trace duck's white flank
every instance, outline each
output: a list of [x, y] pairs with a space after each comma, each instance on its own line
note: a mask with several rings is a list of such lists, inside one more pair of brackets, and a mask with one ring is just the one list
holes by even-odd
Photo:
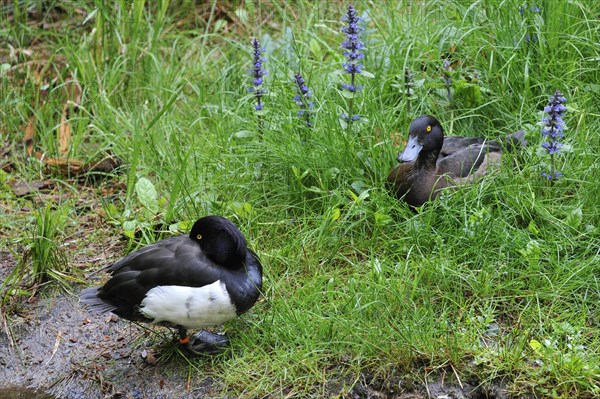
[[191, 329], [198, 329], [221, 324], [236, 317], [236, 310], [223, 283], [219, 280], [211, 284], [203, 287], [167, 286], [158, 286], [148, 291], [140, 306], [140, 311], [147, 317], [151, 319], [156, 323], [167, 321]]

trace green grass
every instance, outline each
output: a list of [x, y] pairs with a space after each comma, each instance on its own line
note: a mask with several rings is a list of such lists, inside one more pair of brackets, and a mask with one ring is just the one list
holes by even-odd
[[[600, 6], [594, 2], [538, 1], [539, 12], [519, 13], [517, 1], [453, 1], [357, 3], [355, 8], [367, 18], [365, 67], [375, 78], [357, 77], [365, 90], [354, 99], [354, 110], [368, 121], [354, 124], [350, 135], [338, 121], [347, 104], [338, 87], [346, 77], [337, 73], [343, 63], [340, 27], [345, 5], [339, 2], [239, 3], [235, 6], [194, 6], [187, 1], [143, 7], [101, 1], [78, 6], [96, 15], [82, 26], [76, 14], [66, 21], [72, 28], [43, 31], [29, 24], [23, 13], [13, 23], [0, 23], [0, 35], [17, 48], [36, 47], [49, 62], [45, 80], [51, 85], [42, 101], [33, 70], [22, 66], [2, 74], [0, 113], [15, 169], [2, 178], [4, 190], [9, 179], [64, 178], [27, 159], [20, 139], [31, 114], [37, 117], [37, 150], [57, 157], [56, 133], [64, 100], [61, 88], [68, 74], [80, 83], [83, 93], [80, 110], [71, 116], [72, 141], [69, 156], [86, 162], [112, 153], [123, 162], [122, 173], [111, 177], [124, 185], [116, 201], [105, 201], [106, 222], [115, 223], [114, 235], [141, 230], [142, 245], [162, 237], [152, 229], [210, 214], [226, 215], [237, 223], [260, 256], [265, 269], [264, 298], [248, 314], [226, 326], [232, 336], [233, 350], [212, 359], [190, 359], [195, 370], [217, 376], [226, 394], [238, 397], [334, 395], [326, 389], [330, 380], [346, 381], [335, 393], [348, 393], [362, 371], [384, 380], [394, 374], [415, 375], [423, 370], [441, 370], [484, 384], [503, 379], [512, 395], [534, 394], [541, 397], [592, 397], [600, 394], [600, 271], [599, 112]], [[384, 182], [400, 148], [393, 146], [394, 134], [406, 139], [409, 120], [425, 112], [439, 116], [448, 135], [501, 137], [523, 127], [527, 132], [528, 147], [517, 168], [511, 158], [479, 184], [451, 192], [414, 213], [387, 193]], [[566, 141], [573, 151], [556, 156], [557, 166], [566, 176], [551, 186], [539, 176], [545, 159], [539, 154], [541, 110], [556, 88], [568, 97]], [[250, 38], [256, 36], [266, 49], [267, 95], [259, 133], [247, 71], [250, 64]], [[314, 94], [314, 129], [306, 129], [297, 115], [292, 73], [300, 71]], [[440, 67], [446, 55], [454, 62], [455, 101], [447, 101]], [[405, 68], [410, 68], [418, 84], [408, 112], [402, 85]], [[147, 202], [136, 187], [141, 177], [149, 180], [158, 193]], [[1, 220], [11, 219], [10, 208], [2, 206]], [[18, 201], [7, 190], [2, 200]], [[23, 59], [9, 59], [8, 66], [18, 65]], [[19, 227], [7, 229], [16, 237]]]

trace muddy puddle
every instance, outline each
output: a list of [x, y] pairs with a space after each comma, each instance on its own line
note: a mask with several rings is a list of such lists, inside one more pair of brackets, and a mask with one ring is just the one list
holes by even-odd
[[43, 392], [25, 388], [13, 387], [5, 387], [0, 389], [0, 398], [3, 399], [55, 399], [54, 397]]

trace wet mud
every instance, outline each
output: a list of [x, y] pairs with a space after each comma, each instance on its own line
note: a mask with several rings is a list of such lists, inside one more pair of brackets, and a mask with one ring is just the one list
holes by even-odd
[[[157, 365], [159, 353], [155, 353], [158, 336], [130, 323], [113, 316], [91, 317], [79, 303], [75, 295], [61, 294], [55, 297], [39, 298], [34, 304], [26, 304], [12, 314], [3, 316], [6, 321], [0, 334], [0, 398], [23, 397], [45, 399], [51, 397], [64, 399], [127, 398], [190, 398], [214, 396], [211, 381], [188, 375], [190, 369], [179, 361], [164, 361]], [[166, 343], [158, 345], [160, 350], [174, 350], [169, 329], [164, 329]], [[32, 391], [24, 391], [25, 387], [39, 392], [35, 397]], [[44, 392], [52, 396], [38, 396]], [[145, 340], [150, 335], [152, 340]]]

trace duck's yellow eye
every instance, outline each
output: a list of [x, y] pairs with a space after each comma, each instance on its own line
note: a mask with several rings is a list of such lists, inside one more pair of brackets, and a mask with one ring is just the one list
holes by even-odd
[[197, 234], [197, 239], [200, 240], [202, 239], [202, 235], [201, 234]]
[[426, 132], [428, 133], [431, 132], [432, 128], [431, 124], [430, 126], [429, 124], [426, 128]]

